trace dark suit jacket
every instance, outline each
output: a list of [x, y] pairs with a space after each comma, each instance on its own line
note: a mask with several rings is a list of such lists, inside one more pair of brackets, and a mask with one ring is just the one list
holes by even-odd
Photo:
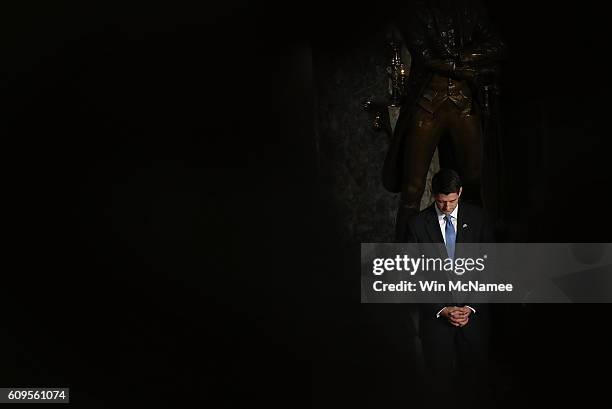
[[[489, 331], [490, 323], [490, 307], [486, 304], [478, 304], [466, 303], [476, 310], [476, 314], [471, 314], [469, 323], [465, 327], [459, 328], [453, 327], [443, 318], [436, 318], [436, 313], [446, 305], [458, 305], [453, 303], [445, 303], [443, 304], [424, 304], [420, 306], [419, 332], [422, 338], [441, 340], [447, 339], [452, 340], [453, 331], [461, 331], [466, 338], [470, 338], [476, 343], [483, 341], [483, 334]], [[468, 203], [460, 202], [457, 215], [456, 258], [462, 256], [459, 243], [495, 243], [493, 225], [482, 209]], [[447, 254], [436, 211], [433, 204], [408, 220], [404, 242], [411, 243], [438, 243], [437, 254], [429, 255], [446, 258]]]

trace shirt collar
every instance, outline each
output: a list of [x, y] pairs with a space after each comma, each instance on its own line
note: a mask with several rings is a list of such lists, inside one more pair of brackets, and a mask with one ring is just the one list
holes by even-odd
[[[443, 220], [445, 215], [444, 213], [440, 211], [435, 203], [434, 202], [434, 207], [436, 211], [439, 221]], [[457, 220], [457, 217], [459, 205], [458, 203], [457, 205], [453, 211], [450, 215], [452, 220]]]

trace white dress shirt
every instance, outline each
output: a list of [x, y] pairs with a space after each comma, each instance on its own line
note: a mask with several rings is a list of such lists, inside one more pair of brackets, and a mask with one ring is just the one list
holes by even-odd
[[[438, 209], [437, 205], [433, 204], [437, 214], [440, 227], [444, 242], [446, 245], [446, 237], [445, 233], [446, 227], [445, 213], [444, 213]], [[455, 236], [457, 233], [457, 219], [459, 203], [450, 215], [454, 230], [455, 230]]]

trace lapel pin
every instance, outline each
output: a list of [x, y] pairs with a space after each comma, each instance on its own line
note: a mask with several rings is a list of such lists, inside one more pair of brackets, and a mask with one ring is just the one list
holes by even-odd
[[467, 224], [463, 224], [462, 228], [466, 228], [469, 226]]

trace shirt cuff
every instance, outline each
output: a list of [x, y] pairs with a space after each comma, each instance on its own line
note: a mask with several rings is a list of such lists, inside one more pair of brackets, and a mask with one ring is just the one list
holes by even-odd
[[445, 308], [447, 307], [444, 307], [439, 311], [438, 312], [436, 315], [436, 318], [439, 318], [440, 316], [440, 314], [444, 309]]
[[468, 305], [465, 306], [468, 307], [471, 311], [472, 309], [472, 311], [475, 315], [476, 311], [476, 310], [470, 306]]

